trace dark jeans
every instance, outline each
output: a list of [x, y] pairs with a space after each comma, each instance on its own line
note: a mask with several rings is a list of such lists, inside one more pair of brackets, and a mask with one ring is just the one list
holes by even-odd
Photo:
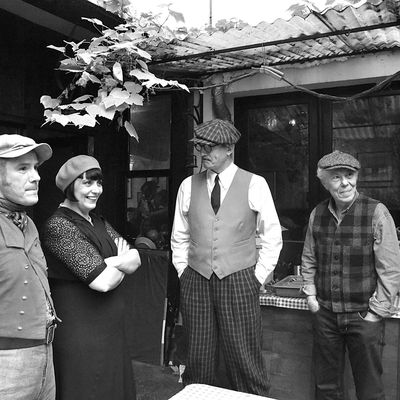
[[315, 315], [314, 322], [314, 371], [316, 383], [316, 399], [321, 400], [344, 400], [343, 380], [344, 376], [345, 352], [348, 351], [351, 366], [358, 400], [385, 400], [382, 378], [382, 354], [384, 343], [384, 320], [374, 322], [366, 321], [358, 312], [350, 313], [334, 313], [322, 307]]

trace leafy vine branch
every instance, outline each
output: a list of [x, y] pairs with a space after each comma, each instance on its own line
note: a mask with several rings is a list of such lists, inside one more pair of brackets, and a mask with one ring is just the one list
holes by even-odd
[[151, 59], [151, 55], [137, 46], [149, 35], [145, 31], [139, 30], [133, 22], [129, 22], [119, 25], [112, 29], [107, 27], [99, 19], [81, 18], [94, 24], [102, 35], [88, 41], [82, 41], [78, 43], [65, 41], [65, 47], [47, 46], [61, 53], [65, 58], [60, 62], [59, 70], [73, 74], [72, 80], [56, 99], [46, 95], [41, 96], [40, 101], [44, 108], [45, 123], [58, 123], [63, 126], [74, 125], [80, 128], [84, 126], [93, 127], [98, 123], [98, 117], [102, 117], [117, 123], [118, 129], [125, 128], [129, 135], [138, 139], [138, 135], [130, 118], [130, 107], [142, 106], [146, 97], [154, 93], [157, 88], [173, 87], [188, 91], [186, 86], [173, 80], [160, 79], [150, 72], [147, 64]]

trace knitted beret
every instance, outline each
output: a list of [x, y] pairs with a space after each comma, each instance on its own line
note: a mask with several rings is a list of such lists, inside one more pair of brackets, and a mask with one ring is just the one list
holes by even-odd
[[79, 176], [85, 172], [91, 169], [101, 169], [99, 164], [97, 160], [93, 157], [86, 155], [79, 155], [69, 159], [62, 165], [57, 174], [55, 180], [57, 187], [64, 192], [69, 185]]
[[318, 168], [326, 170], [343, 168], [352, 170], [357, 172], [361, 167], [359, 161], [350, 154], [335, 150], [335, 151], [324, 156], [319, 160], [318, 164]]

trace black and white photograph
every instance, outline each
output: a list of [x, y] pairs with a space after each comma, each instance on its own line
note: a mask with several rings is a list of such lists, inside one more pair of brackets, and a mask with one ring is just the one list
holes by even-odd
[[0, 400], [400, 400], [400, 0], [0, 0]]

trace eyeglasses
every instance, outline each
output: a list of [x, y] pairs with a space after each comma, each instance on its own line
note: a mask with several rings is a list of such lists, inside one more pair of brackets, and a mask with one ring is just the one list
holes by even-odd
[[199, 152], [203, 152], [202, 151], [207, 154], [209, 154], [216, 145], [217, 147], [217, 144], [200, 144], [198, 143], [194, 145], [195, 149]]

